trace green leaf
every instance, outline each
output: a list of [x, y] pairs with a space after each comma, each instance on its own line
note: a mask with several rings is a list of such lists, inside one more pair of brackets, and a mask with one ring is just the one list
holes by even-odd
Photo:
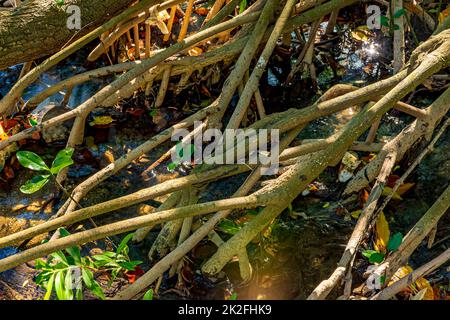
[[237, 300], [238, 297], [236, 292], [234, 293], [230, 296], [228, 300]]
[[393, 27], [394, 30], [399, 30], [400, 28], [401, 27], [397, 24], [394, 24]]
[[81, 287], [80, 287], [76, 289], [76, 296], [75, 294], [76, 300], [83, 300], [83, 292]]
[[69, 269], [66, 274], [64, 283], [65, 293], [65, 299], [68, 300], [73, 300], [73, 292], [72, 288], [73, 284], [72, 279], [72, 274], [71, 269]]
[[362, 252], [362, 255], [367, 258], [369, 259], [372, 254], [377, 253], [377, 251], [373, 250], [366, 250]]
[[233, 221], [228, 219], [224, 219], [221, 223], [218, 224], [218, 227], [219, 231], [232, 235], [235, 235], [241, 228], [240, 226]]
[[174, 170], [177, 166], [177, 164], [176, 164], [172, 162], [173, 163], [170, 163], [167, 167], [168, 170], [170, 171]]
[[59, 6], [60, 6], [64, 5], [65, 1], [63, 0], [55, 0], [56, 4]]
[[101, 255], [96, 255], [92, 256], [92, 260], [93, 259], [98, 262], [106, 262], [104, 263], [112, 262], [113, 260], [112, 258], [107, 256], [104, 254], [99, 254]]
[[65, 294], [63, 282], [64, 275], [64, 271], [60, 271], [56, 273], [55, 282], [55, 288], [58, 299], [59, 300], [65, 300]]
[[372, 263], [381, 263], [384, 259], [384, 254], [378, 252], [374, 250], [366, 250], [362, 252], [362, 255], [368, 258], [369, 262]]
[[19, 151], [15, 154], [20, 164], [25, 167], [32, 170], [37, 171], [50, 171], [50, 170], [40, 156], [32, 152], [26, 151]]
[[38, 191], [44, 187], [49, 181], [50, 175], [38, 175], [31, 178], [33, 179], [28, 180], [25, 184], [20, 187], [20, 191], [25, 194], [32, 194]]
[[396, 19], [400, 18], [402, 16], [406, 13], [406, 10], [403, 8], [402, 8], [398, 10], [393, 14], [393, 18]]
[[47, 283], [46, 288], [46, 293], [44, 297], [44, 300], [49, 300], [51, 296], [53, 289], [55, 277], [55, 274], [52, 274], [50, 278]]
[[133, 261], [129, 262], [123, 262], [119, 263], [120, 266], [125, 269], [130, 271], [134, 271], [138, 265], [142, 263], [142, 261]]
[[29, 124], [32, 126], [36, 126], [37, 125], [37, 121], [33, 118], [29, 118], [28, 121], [29, 119]]
[[125, 248], [126, 247], [128, 242], [133, 238], [134, 234], [135, 233], [130, 233], [132, 234], [129, 234], [123, 238], [116, 251], [116, 254], [120, 254]]
[[369, 262], [372, 263], [381, 263], [384, 259], [384, 254], [377, 252], [373, 254], [369, 257]]
[[102, 289], [101, 288], [98, 283], [94, 280], [90, 289], [92, 293], [98, 297], [103, 300], [105, 299], [105, 296]]
[[390, 19], [389, 18], [385, 16], [381, 16], [380, 19], [380, 24], [386, 27], [390, 27], [390, 21], [389, 23]]
[[239, 7], [239, 14], [240, 14], [245, 11], [245, 10], [247, 6], [247, 0], [242, 0]]
[[88, 289], [91, 289], [93, 285], [94, 280], [92, 271], [91, 271], [88, 269], [82, 268], [82, 277], [83, 281]]
[[63, 265], [68, 265], [68, 261], [67, 258], [62, 251], [57, 251], [55, 252], [50, 254], [50, 256], [58, 260], [63, 262], [65, 264]]
[[[81, 254], [80, 250], [77, 246], [73, 246], [73, 247], [66, 248], [65, 250], [73, 259], [75, 263], [81, 263]], [[71, 234], [64, 228], [59, 228], [60, 235], [63, 237], [69, 236]]]
[[143, 297], [143, 300], [153, 300], [153, 289], [149, 289], [145, 294]]
[[47, 266], [46, 262], [41, 259], [37, 259], [36, 261], [35, 259], [35, 269], [42, 269]]
[[399, 247], [401, 244], [403, 239], [403, 235], [401, 233], [397, 233], [392, 236], [391, 237], [387, 245], [387, 250], [392, 251], [396, 251]]
[[72, 157], [74, 150], [73, 148], [67, 148], [58, 152], [58, 153], [52, 164], [52, 166], [50, 170], [52, 174], [58, 174], [60, 170], [73, 164], [74, 163], [72, 159]]

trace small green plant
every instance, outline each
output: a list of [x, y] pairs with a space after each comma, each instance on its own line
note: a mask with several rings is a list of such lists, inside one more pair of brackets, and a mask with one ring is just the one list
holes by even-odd
[[[366, 250], [362, 252], [362, 255], [368, 259], [370, 263], [381, 263], [383, 262], [385, 258], [385, 254], [384, 253], [373, 250]], [[397, 233], [390, 237], [387, 245], [386, 248], [389, 252], [393, 252], [397, 250], [400, 246], [403, 240], [403, 236], [401, 233]]]
[[405, 9], [401, 8], [392, 14], [391, 17], [383, 16], [381, 16], [380, 21], [381, 25], [388, 27], [391, 33], [395, 30], [399, 30], [400, 28], [400, 26], [394, 22], [394, 21], [404, 15], [405, 15], [406, 11]]
[[40, 156], [30, 151], [17, 151], [16, 156], [20, 164], [24, 167], [34, 171], [42, 171], [46, 173], [44, 174], [37, 175], [20, 187], [20, 192], [27, 194], [31, 194], [36, 192], [43, 188], [43, 187], [63, 169], [73, 164], [72, 156], [74, 151], [74, 148], [67, 148], [60, 151], [55, 158], [50, 168], [46, 164]]
[[142, 261], [131, 261], [128, 255], [129, 251], [129, 248], [127, 244], [132, 238], [134, 234], [129, 234], [123, 239], [117, 248], [115, 252], [106, 251], [101, 254], [92, 256], [92, 258], [94, 261], [94, 265], [99, 269], [104, 269], [111, 272], [111, 278], [109, 282], [111, 284], [121, 272], [130, 271], [134, 271], [138, 265], [142, 263]]
[[[71, 247], [64, 250], [55, 252], [50, 255], [47, 261], [41, 260], [36, 261], [35, 268], [41, 271], [35, 279], [36, 284], [46, 289], [45, 300], [49, 300], [54, 290], [58, 300], [82, 300], [84, 287], [101, 299], [106, 299], [102, 289], [98, 283], [94, 278], [94, 272], [101, 271], [111, 272], [110, 285], [116, 278], [118, 274], [127, 270], [133, 271], [142, 261], [131, 261], [128, 255], [129, 249], [127, 245], [128, 241], [133, 237], [133, 234], [128, 234], [121, 242], [115, 252], [106, 251], [101, 254], [90, 257], [82, 257], [78, 247]], [[62, 236], [68, 236], [70, 233], [63, 228], [59, 228]]]
[[[36, 284], [46, 289], [44, 300], [49, 300], [54, 290], [58, 300], [83, 300], [83, 285], [95, 295], [101, 299], [105, 298], [104, 294], [99, 284], [95, 281], [93, 271], [95, 267], [90, 259], [82, 256], [78, 247], [74, 246], [61, 251], [53, 252], [46, 261], [42, 260], [36, 260], [35, 268], [41, 271], [35, 279]], [[60, 227], [60, 232], [62, 236], [67, 236], [70, 232]]]

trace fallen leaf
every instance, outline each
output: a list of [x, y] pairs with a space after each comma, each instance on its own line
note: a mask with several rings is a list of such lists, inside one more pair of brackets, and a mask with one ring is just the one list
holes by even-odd
[[[411, 299], [414, 300], [419, 300], [418, 298], [420, 297], [420, 300], [434, 300], [434, 292], [432, 287], [430, 283], [424, 278], [418, 278], [415, 283], [411, 284], [408, 288], [414, 292], [416, 292], [416, 297], [423, 290], [425, 290], [425, 293], [421, 293], [422, 297], [419, 296], [417, 299]], [[388, 284], [390, 286], [397, 281], [404, 277], [413, 272], [413, 269], [409, 266], [403, 266], [398, 269], [394, 274]]]
[[353, 31], [351, 33], [352, 38], [358, 41], [365, 42], [369, 42], [370, 38], [373, 37], [373, 34], [367, 26], [359, 26]]
[[[382, 195], [387, 197], [388, 196], [392, 193], [393, 189], [387, 186], [383, 189]], [[397, 200], [403, 200], [401, 196], [396, 192], [395, 192], [392, 197], [392, 199]]]
[[415, 289], [419, 291], [425, 290], [425, 292], [421, 300], [434, 300], [434, 294], [433, 289], [429, 281], [424, 278], [420, 278], [416, 280], [416, 281], [413, 285], [409, 286], [414, 290]]
[[99, 117], [94, 117], [94, 120], [89, 123], [90, 126], [105, 125], [111, 124], [114, 121], [111, 116], [97, 116]]
[[402, 196], [412, 188], [415, 184], [416, 183], [404, 183], [397, 189], [396, 193], [401, 196]]
[[362, 211], [363, 210], [357, 210], [350, 213], [350, 214], [354, 219], [358, 219]]
[[363, 189], [359, 196], [359, 198], [361, 205], [364, 205], [368, 200], [369, 196], [369, 192], [365, 189]]
[[389, 226], [385, 216], [383, 212], [379, 215], [379, 216], [376, 222], [375, 228], [376, 230], [376, 237], [375, 241], [374, 246], [377, 251], [385, 253], [388, 242], [389, 242], [390, 234]]
[[195, 11], [196, 13], [200, 15], [205, 16], [209, 13], [209, 10], [207, 8], [201, 7], [199, 9], [198, 7]]
[[4, 174], [6, 179], [9, 180], [14, 178], [15, 176], [14, 170], [12, 170], [12, 168], [8, 166], [5, 166], [3, 169]]
[[203, 52], [203, 50], [202, 49], [198, 47], [193, 47], [195, 48], [191, 48], [188, 52], [189, 56], [200, 56]]
[[1, 123], [0, 125], [0, 141], [3, 141], [9, 138], [8, 134], [5, 131]]
[[447, 8], [439, 13], [438, 21], [440, 26], [444, 21], [446, 17], [450, 14], [450, 7]]

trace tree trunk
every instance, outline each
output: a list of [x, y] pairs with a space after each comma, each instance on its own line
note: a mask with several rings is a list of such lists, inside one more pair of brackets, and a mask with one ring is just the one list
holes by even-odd
[[[12, 9], [0, 9], [0, 70], [10, 66], [29, 61], [51, 54], [59, 50], [72, 39], [83, 35], [95, 28], [124, 8], [133, 2], [133, 0], [86, 0], [82, 1], [78, 0], [66, 0], [64, 5], [60, 7], [57, 5], [55, 0], [30, 0], [16, 8]], [[66, 9], [72, 4], [79, 5], [81, 13], [81, 30], [70, 30], [67, 26], [67, 21], [73, 12], [66, 13]]]

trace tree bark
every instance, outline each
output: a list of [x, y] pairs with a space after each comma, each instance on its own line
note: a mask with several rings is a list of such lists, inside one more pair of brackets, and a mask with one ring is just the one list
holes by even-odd
[[[31, 0], [14, 9], [0, 9], [0, 70], [10, 66], [40, 58], [58, 51], [71, 40], [75, 39], [85, 34], [109, 19], [122, 9], [131, 4], [134, 0], [104, 0], [100, 1], [92, 0], [66, 0], [64, 5], [59, 7], [54, 0]], [[71, 14], [71, 10], [67, 14], [66, 9], [71, 5], [76, 5], [80, 7], [81, 15], [81, 30], [71, 30], [67, 28], [67, 21]]]

